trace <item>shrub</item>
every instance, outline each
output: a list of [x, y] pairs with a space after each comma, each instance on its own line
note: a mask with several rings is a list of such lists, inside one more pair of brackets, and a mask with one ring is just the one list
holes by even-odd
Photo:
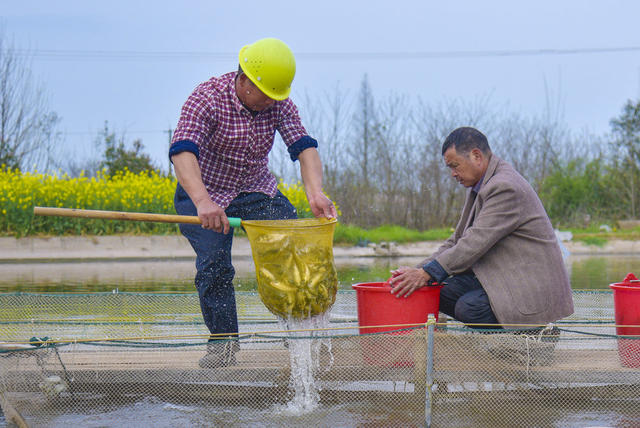
[[[111, 176], [107, 175], [105, 170], [90, 178], [83, 175], [73, 178], [65, 174], [22, 173], [17, 170], [0, 168], [0, 234], [20, 236], [30, 234], [61, 235], [74, 234], [102, 235], [122, 233], [149, 233], [158, 234], [177, 233], [177, 224], [89, 219], [62, 217], [42, 217], [33, 215], [33, 206], [39, 206], [116, 211], [174, 214], [173, 197], [176, 185], [176, 178], [159, 175], [156, 171], [145, 171], [134, 173], [126, 169]], [[300, 217], [313, 217], [303, 187], [300, 183], [287, 184], [281, 181], [278, 187], [291, 201], [298, 211]]]

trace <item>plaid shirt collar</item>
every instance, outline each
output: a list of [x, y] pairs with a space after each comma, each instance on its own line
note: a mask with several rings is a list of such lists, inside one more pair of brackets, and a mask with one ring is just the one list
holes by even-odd
[[230, 80], [228, 84], [227, 90], [234, 106], [236, 110], [240, 113], [244, 110], [246, 110], [244, 106], [240, 100], [237, 94], [236, 87], [237, 71], [233, 79]]
[[236, 86], [237, 72], [235, 72], [234, 77], [230, 80], [228, 84], [227, 91], [237, 112], [241, 114], [245, 111], [250, 114], [253, 112], [256, 114], [254, 116], [260, 113], [268, 110], [272, 108], [273, 104], [265, 109], [259, 112], [255, 112], [243, 104], [239, 98], [236, 90]]

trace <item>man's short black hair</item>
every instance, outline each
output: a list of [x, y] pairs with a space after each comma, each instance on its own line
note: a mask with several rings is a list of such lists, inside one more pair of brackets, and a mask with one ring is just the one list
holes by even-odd
[[447, 150], [453, 146], [458, 154], [466, 154], [475, 148], [479, 149], [486, 155], [490, 154], [491, 152], [486, 136], [476, 129], [471, 127], [460, 127], [451, 132], [445, 140], [442, 147], [442, 153], [443, 157]]

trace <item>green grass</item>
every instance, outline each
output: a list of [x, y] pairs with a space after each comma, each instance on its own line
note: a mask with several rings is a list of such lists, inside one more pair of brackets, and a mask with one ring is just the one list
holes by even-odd
[[603, 247], [607, 244], [608, 240], [607, 238], [596, 236], [586, 236], [578, 239], [576, 240], [583, 242], [588, 245], [590, 245], [597, 246], [602, 248]]
[[[453, 228], [441, 228], [419, 231], [394, 225], [386, 225], [371, 229], [364, 229], [357, 226], [341, 224], [339, 223], [336, 228], [334, 240], [335, 244], [353, 245], [371, 242], [377, 243], [385, 241], [392, 241], [398, 243], [405, 243], [425, 241], [441, 241], [446, 239], [453, 233]], [[590, 245], [602, 247], [610, 240], [640, 240], [640, 227], [632, 229], [619, 229], [615, 227], [609, 232], [599, 230], [599, 225], [594, 225], [586, 228], [574, 228], [564, 229], [572, 232], [574, 241], [580, 241]]]
[[[441, 241], [446, 239], [453, 233], [453, 228], [438, 228], [420, 231], [395, 225], [385, 225], [371, 229], [366, 229], [358, 226], [344, 224], [339, 222], [335, 230], [334, 243], [338, 245], [360, 245], [368, 243], [395, 242], [399, 244], [426, 241]], [[573, 235], [573, 241], [578, 241], [601, 247], [611, 240], [640, 240], [640, 227], [632, 229], [618, 229], [613, 226], [610, 232], [600, 231], [598, 224], [585, 228], [560, 228], [564, 231], [571, 231]], [[176, 225], [169, 225], [169, 227], [161, 231], [157, 230], [126, 229], [112, 234], [129, 235], [180, 234]], [[62, 233], [58, 228], [45, 232], [41, 231], [29, 234], [35, 237], [67, 236], [79, 234], [69, 229]], [[71, 219], [76, 222], [131, 223], [122, 221], [121, 222], [101, 220]], [[235, 234], [241, 236], [247, 236], [242, 229], [236, 228]], [[14, 236], [14, 234], [0, 231], [0, 236]], [[92, 236], [93, 234], [86, 231], [80, 235]], [[111, 234], [102, 232], [94, 235], [100, 235]]]
[[586, 228], [574, 228], [562, 229], [571, 231], [573, 235], [573, 240], [584, 242], [591, 245], [597, 245], [601, 246], [609, 240], [640, 240], [640, 228], [626, 229], [619, 229], [615, 227], [609, 232], [599, 230], [599, 226], [591, 226]]
[[385, 241], [391, 241], [399, 243], [417, 242], [424, 241], [434, 241], [447, 239], [452, 233], [452, 229], [432, 229], [425, 231], [419, 231], [394, 225], [386, 225], [371, 229], [364, 229], [357, 226], [338, 224], [335, 231], [334, 240], [335, 244], [348, 244], [355, 245], [359, 243], [373, 242], [377, 243]]

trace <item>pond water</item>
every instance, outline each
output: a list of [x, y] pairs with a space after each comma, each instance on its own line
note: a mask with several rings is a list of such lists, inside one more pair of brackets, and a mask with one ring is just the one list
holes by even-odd
[[[169, 292], [194, 293], [193, 279], [195, 272], [193, 260], [169, 260], [117, 261], [46, 263], [0, 263], [0, 293], [20, 292], [53, 293], [109, 292], [116, 289], [123, 292]], [[570, 273], [572, 288], [577, 289], [609, 289], [608, 284], [621, 281], [630, 272], [640, 275], [640, 256], [611, 256], [570, 256], [565, 262]], [[399, 266], [415, 265], [421, 258], [379, 258], [343, 259], [336, 260], [340, 290], [350, 290], [353, 283], [385, 281], [392, 270]], [[184, 408], [172, 406], [170, 402], [150, 402], [136, 403], [137, 418], [153, 420], [160, 408], [171, 413], [165, 420], [168, 426], [175, 422], [190, 420], [172, 414], [182, 412]], [[235, 286], [237, 290], [252, 291], [256, 289], [255, 272], [252, 258], [234, 258], [236, 270]], [[119, 426], [123, 421], [127, 422], [132, 409], [125, 407], [112, 411], [113, 420], [101, 418], [95, 425], [89, 424], [90, 416], [70, 415], [72, 419], [60, 425], [80, 423], [87, 426]], [[587, 421], [591, 423], [610, 424], [615, 426], [619, 422], [622, 412], [605, 412]], [[586, 420], [579, 413], [558, 415], [563, 426], [584, 426]], [[333, 420], [348, 421], [349, 412], [338, 413], [344, 417]], [[0, 427], [7, 426], [4, 417], [0, 412]], [[344, 426], [358, 426], [356, 422]], [[575, 421], [568, 421], [575, 417]]]
[[[54, 293], [103, 292], [117, 289], [124, 292], [195, 292], [193, 281], [195, 270], [192, 260], [166, 259], [168, 260], [154, 260], [45, 263], [0, 263], [0, 292], [43, 292]], [[640, 256], [608, 256], [570, 256], [566, 261], [573, 289], [608, 289], [608, 284], [622, 281], [629, 271], [640, 275]], [[376, 257], [375, 258], [335, 259], [340, 289], [350, 290], [353, 283], [384, 281], [390, 276], [390, 271], [400, 266], [412, 266], [420, 262], [421, 258], [411, 257], [394, 258]], [[247, 257], [233, 259], [236, 270], [235, 286], [238, 290], [251, 291], [256, 290], [255, 270], [252, 259]]]

